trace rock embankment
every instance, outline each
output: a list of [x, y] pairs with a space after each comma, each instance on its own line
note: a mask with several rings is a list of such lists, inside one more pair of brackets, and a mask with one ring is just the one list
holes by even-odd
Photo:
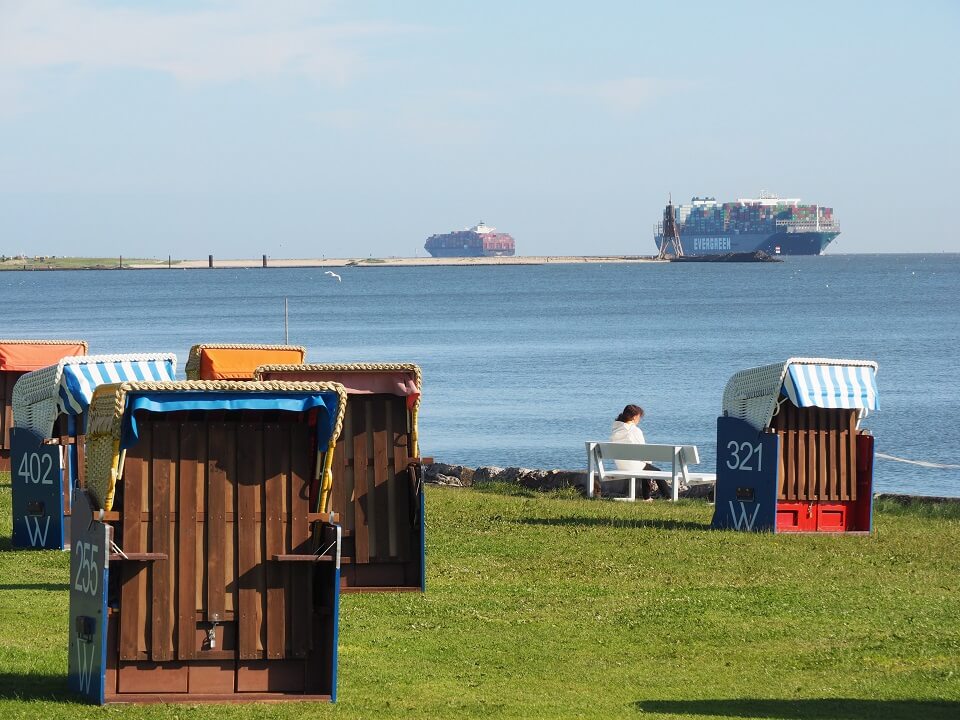
[[[456, 487], [468, 487], [485, 483], [498, 482], [518, 485], [530, 489], [546, 491], [568, 488], [575, 488], [585, 495], [587, 484], [587, 473], [583, 471], [575, 471], [555, 469], [549, 470], [512, 467], [483, 466], [476, 468], [440, 463], [424, 465], [424, 479], [427, 483]], [[681, 486], [679, 494], [684, 498], [706, 498], [710, 493], [710, 487], [702, 485], [696, 485], [691, 487]], [[618, 489], [613, 482], [606, 486], [615, 493]]]

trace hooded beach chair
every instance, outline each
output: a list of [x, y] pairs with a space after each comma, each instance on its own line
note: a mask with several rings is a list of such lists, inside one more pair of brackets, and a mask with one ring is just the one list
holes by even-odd
[[81, 578], [71, 589], [69, 686], [94, 702], [176, 702], [298, 699], [335, 700], [336, 688], [340, 529], [331, 514], [318, 511], [320, 493], [329, 488], [332, 449], [342, 428], [346, 394], [336, 383], [189, 381], [170, 383], [126, 383], [98, 387], [90, 407], [86, 488], [78, 493], [73, 543], [86, 549], [81, 557], [74, 553], [70, 576]]
[[741, 371], [730, 377], [723, 394], [723, 416], [718, 418], [716, 507], [712, 527], [781, 532], [870, 532], [872, 525], [873, 436], [859, 424], [878, 404], [875, 361], [811, 358], [791, 358], [783, 362]]
[[12, 458], [16, 478], [23, 474], [23, 482], [13, 482], [14, 533], [12, 542], [16, 547], [63, 548], [69, 539], [69, 529], [64, 525], [70, 514], [72, 489], [83, 483], [84, 436], [87, 410], [94, 391], [101, 384], [128, 381], [169, 381], [175, 378], [176, 356], [169, 353], [68, 356], [61, 358], [54, 364], [22, 375], [14, 387], [12, 400], [15, 444]]
[[26, 373], [57, 363], [62, 357], [86, 355], [88, 348], [86, 341], [74, 340], [18, 340], [0, 339], [0, 470], [9, 469], [10, 449], [10, 432], [13, 427], [13, 389], [17, 380]]
[[303, 346], [240, 344], [197, 344], [191, 348], [185, 368], [185, 373], [188, 380], [253, 380], [257, 366], [271, 364], [299, 364], [304, 362], [306, 351]]
[[257, 377], [266, 380], [338, 382], [345, 387], [348, 399], [343, 432], [334, 452], [332, 492], [324, 507], [337, 513], [344, 529], [342, 588], [346, 591], [398, 590], [425, 590], [425, 569], [424, 502], [418, 442], [418, 417], [422, 391], [422, 375], [418, 365], [393, 363], [354, 363], [347, 364], [268, 365], [257, 368]]

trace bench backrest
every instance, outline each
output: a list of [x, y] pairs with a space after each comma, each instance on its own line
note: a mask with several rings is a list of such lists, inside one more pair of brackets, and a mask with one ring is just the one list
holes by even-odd
[[688, 465], [700, 463], [697, 446], [687, 445], [644, 444], [598, 442], [590, 444], [596, 454], [598, 464], [605, 460], [641, 461], [652, 462], [673, 462], [674, 456], [678, 454], [678, 459]]

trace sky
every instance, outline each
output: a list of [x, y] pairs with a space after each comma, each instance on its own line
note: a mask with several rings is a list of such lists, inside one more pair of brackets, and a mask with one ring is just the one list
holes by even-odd
[[832, 207], [843, 231], [829, 253], [960, 252], [960, 2], [808, 2], [477, 1], [188, 1], [0, 0], [0, 254], [199, 258], [423, 256], [426, 236], [484, 222], [514, 236], [521, 255], [648, 254], [655, 251], [652, 229], [666, 201], [708, 195], [723, 201], [770, 192]]

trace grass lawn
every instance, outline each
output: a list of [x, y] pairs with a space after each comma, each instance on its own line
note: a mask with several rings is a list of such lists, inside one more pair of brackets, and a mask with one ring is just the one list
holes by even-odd
[[338, 704], [112, 706], [102, 709], [74, 702], [66, 692], [67, 552], [12, 552], [9, 479], [0, 477], [0, 717], [263, 718], [559, 717], [929, 719], [960, 719], [960, 511], [948, 508], [903, 508], [891, 504], [878, 507], [874, 537], [756, 535], [708, 530], [712, 508], [701, 502], [630, 504], [519, 492], [428, 488], [428, 593], [351, 595], [342, 597]]
[[[40, 258], [31, 258], [22, 259], [8, 258], [0, 262], [0, 270], [67, 269], [106, 269], [117, 268], [120, 263], [119, 257], [103, 258], [73, 257]], [[123, 262], [125, 266], [134, 264], [143, 265], [147, 264], [166, 265], [166, 260], [131, 258], [124, 258]]]

